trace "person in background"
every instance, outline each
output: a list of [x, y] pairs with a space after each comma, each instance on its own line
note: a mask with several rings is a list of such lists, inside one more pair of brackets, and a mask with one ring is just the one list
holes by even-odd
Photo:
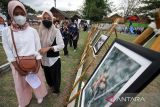
[[2, 34], [4, 29], [7, 27], [3, 18], [3, 17], [0, 16], [0, 36], [4, 35]]
[[64, 49], [64, 55], [68, 55], [68, 51], [67, 46], [68, 46], [69, 36], [68, 23], [65, 21], [64, 21], [60, 30], [62, 35], [65, 46]]
[[55, 20], [54, 23], [55, 27], [58, 29], [60, 29], [60, 21], [59, 20]]
[[86, 20], [84, 23], [84, 26], [83, 31], [87, 31], [88, 29], [88, 24]]
[[68, 24], [69, 34], [69, 44], [71, 48], [73, 45], [73, 38], [70, 32], [71, 32], [71, 28], [69, 27], [71, 27], [71, 23], [72, 23], [70, 19], [69, 22], [69, 26]]
[[42, 59], [42, 63], [46, 79], [51, 91], [56, 94], [58, 95], [60, 92], [61, 74], [61, 61], [59, 53], [59, 51], [63, 49], [64, 48], [64, 44], [60, 30], [56, 28], [52, 22], [53, 22], [53, 17], [52, 13], [48, 10], [45, 10], [42, 14], [42, 21], [40, 25], [39, 32], [40, 39], [42, 48], [41, 48], [39, 52], [43, 55]]
[[[41, 49], [40, 41], [38, 33], [35, 28], [30, 27], [26, 20], [27, 13], [25, 8], [23, 4], [20, 2], [16, 0], [15, 0], [8, 2], [8, 12], [11, 18], [11, 26], [6, 28], [5, 34], [2, 38], [3, 46], [12, 71], [13, 79], [14, 79], [15, 89], [19, 106], [19, 107], [23, 107], [27, 106], [30, 102], [32, 98], [32, 92], [34, 92], [35, 96], [37, 99], [38, 104], [42, 103], [43, 99], [47, 94], [47, 90], [45, 84], [45, 79], [44, 75], [40, 66], [41, 64], [41, 60], [42, 56], [39, 54], [38, 50]], [[13, 32], [13, 36], [15, 40], [15, 44], [17, 48], [17, 53], [19, 56], [20, 57], [33, 57], [37, 60], [38, 64], [37, 63], [36, 71], [39, 71], [36, 74], [40, 81], [40, 85], [36, 88], [32, 88], [28, 83], [26, 80], [26, 76], [21, 75], [20, 72], [22, 72], [21, 68], [19, 67], [19, 63], [17, 60], [16, 50], [15, 50], [12, 37], [12, 30]]]
[[4, 27], [6, 27], [5, 20], [4, 21], [3, 17], [0, 16], [0, 25]]
[[74, 52], [76, 52], [78, 40], [79, 38], [79, 32], [78, 27], [76, 23], [75, 24], [73, 19], [72, 18], [70, 25], [69, 26], [70, 40], [70, 47], [72, 43], [71, 42], [73, 41]]

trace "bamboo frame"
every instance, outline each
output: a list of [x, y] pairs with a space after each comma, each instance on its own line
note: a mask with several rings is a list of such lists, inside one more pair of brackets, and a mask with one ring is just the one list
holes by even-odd
[[112, 26], [109, 31], [109, 32], [106, 33], [110, 36], [115, 29], [115, 28], [119, 22], [120, 20], [118, 17], [114, 22]]
[[[151, 49], [155, 51], [160, 52], [160, 34], [159, 34], [155, 41], [153, 43], [151, 47]], [[157, 12], [155, 14], [155, 21], [157, 29], [159, 29], [160, 27], [160, 9], [157, 9]]]
[[[89, 68], [96, 58], [96, 56], [93, 56], [92, 62], [91, 60], [89, 64], [82, 72], [82, 74], [79, 78], [74, 84], [72, 90], [76, 87], [79, 82], [83, 80], [84, 75], [85, 75]], [[91, 49], [90, 45], [91, 39], [91, 35], [93, 34], [92, 32], [89, 36], [89, 38], [87, 38], [88, 44], [87, 42], [86, 47], [83, 54], [82, 59], [81, 57], [81, 62], [86, 62], [84, 60], [85, 58], [88, 54]], [[113, 31], [115, 31], [116, 37], [117, 39], [117, 33], [115, 28], [119, 22], [119, 18], [117, 19], [116, 19], [109, 31], [108, 35], [110, 36], [111, 35]], [[81, 90], [80, 90], [69, 100], [68, 105], [70, 103], [78, 97], [79, 97]], [[109, 46], [107, 43], [107, 46], [105, 45], [106, 48], [110, 47]], [[96, 31], [96, 28], [93, 30]]]
[[160, 52], [160, 35], [158, 35], [158, 37], [153, 44], [152, 43], [151, 49], [155, 51]]
[[[147, 28], [143, 33], [136, 38], [133, 42], [136, 44], [142, 45], [151, 38], [150, 35], [152, 34], [153, 30], [152, 28]], [[160, 42], [160, 35], [158, 35], [158, 37], [153, 43], [151, 47], [151, 49], [155, 51], [160, 52], [160, 44], [159, 46]], [[116, 20], [113, 24], [111, 28], [110, 28], [108, 33], [106, 33], [110, 36], [115, 29], [116, 39], [117, 37], [117, 32], [115, 28], [119, 22], [120, 20], [121, 19], [116, 19]], [[92, 63], [96, 58], [97, 57], [92, 57], [94, 58], [93, 61], [90, 62], [89, 66], [85, 69], [83, 73], [80, 77], [76, 82], [73, 87], [73, 90], [77, 84], [83, 79], [83, 77], [88, 69]], [[160, 18], [160, 9], [156, 14], [156, 20], [157, 18], [156, 22], [157, 28], [160, 28], [160, 22], [159, 24]], [[81, 91], [82, 91], [81, 89], [69, 100], [68, 104], [78, 97], [79, 97]]]
[[148, 28], [136, 38], [133, 42], [133, 43], [137, 44], [142, 45], [148, 41], [151, 37], [152, 32], [153, 34], [153, 29], [149, 27], [150, 28]]
[[118, 37], [117, 30], [115, 28], [115, 33], [117, 39]]
[[81, 93], [81, 89], [66, 103], [69, 104], [70, 103], [78, 97], [79, 97], [80, 93]]
[[[150, 34], [152, 34], [154, 29], [153, 29], [149, 27], [148, 28], [132, 42], [136, 43], [135, 44], [143, 45], [145, 43], [151, 38], [153, 37], [151, 36], [155, 36]], [[154, 42], [153, 42], [150, 48], [151, 49], [155, 51], [160, 52], [160, 44], [159, 46], [160, 42], [160, 33]], [[155, 21], [157, 29], [159, 29], [160, 27], [160, 10], [158, 9], [155, 14]]]
[[82, 71], [82, 74], [79, 78], [75, 83], [73, 86], [72, 91], [76, 86], [80, 81], [81, 81], [88, 70], [89, 68], [96, 58], [97, 57], [93, 57], [93, 58], [90, 62], [88, 66]]
[[[78, 67], [78, 68], [81, 67], [82, 63], [83, 65], [85, 54], [86, 56], [86, 52], [88, 48], [88, 43], [87, 44], [86, 42], [85, 48], [82, 54], [80, 59], [81, 59], [80, 63]], [[93, 31], [97, 28], [92, 27], [90, 32], [88, 33], [87, 42], [88, 42], [88, 41], [90, 37], [93, 33]]]

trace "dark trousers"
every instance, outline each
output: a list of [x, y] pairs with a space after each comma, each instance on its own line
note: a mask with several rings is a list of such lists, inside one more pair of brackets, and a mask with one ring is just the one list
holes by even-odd
[[68, 43], [68, 39], [63, 39], [64, 43], [65, 46], [63, 50], [64, 50], [64, 55], [68, 55], [68, 48], [67, 50]]
[[73, 39], [72, 35], [69, 35], [69, 42], [71, 48], [73, 43]]
[[53, 63], [55, 64], [50, 67], [46, 66], [43, 66], [44, 72], [46, 79], [47, 83], [50, 87], [54, 87], [54, 91], [57, 93], [61, 92], [60, 91], [61, 76], [61, 60], [59, 59], [55, 62], [57, 63]]
[[74, 41], [73, 39], [73, 45], [74, 49], [77, 49], [78, 39], [79, 41], [79, 34]]

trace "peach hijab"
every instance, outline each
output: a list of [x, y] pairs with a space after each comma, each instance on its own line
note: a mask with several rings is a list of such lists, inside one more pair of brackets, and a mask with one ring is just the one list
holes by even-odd
[[14, 10], [17, 6], [21, 7], [24, 11], [27, 16], [27, 12], [23, 4], [20, 2], [16, 0], [13, 0], [9, 2], [8, 5], [8, 14], [10, 15], [11, 19], [11, 27], [13, 31], [21, 31], [26, 29], [29, 25], [27, 22], [21, 27], [15, 23], [14, 19], [12, 18], [14, 17], [13, 14]]
[[[42, 22], [41, 23], [39, 29], [39, 34], [42, 48], [48, 47], [51, 46], [55, 38], [58, 31], [55, 27], [53, 23], [51, 24], [53, 25], [48, 29], [44, 26]], [[43, 19], [43, 15], [46, 13], [51, 16], [52, 20], [52, 22], [53, 22], [53, 18], [54, 18], [52, 13], [48, 10], [44, 10], [46, 11], [43, 11], [42, 16]]]

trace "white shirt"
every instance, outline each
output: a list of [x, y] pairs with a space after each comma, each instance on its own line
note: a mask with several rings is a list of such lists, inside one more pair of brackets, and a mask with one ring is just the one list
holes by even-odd
[[[42, 48], [41, 47], [39, 36], [37, 31], [35, 31], [37, 30], [31, 27], [28, 27], [28, 28], [22, 31], [14, 32], [13, 31], [16, 47], [17, 47], [18, 55], [21, 56], [28, 56], [33, 55], [37, 58], [35, 59], [41, 59], [42, 57], [39, 53], [38, 51]], [[5, 51], [7, 56], [7, 60], [10, 62], [12, 62], [16, 60], [15, 57], [17, 56], [14, 48], [11, 35], [11, 31], [9, 27], [3, 31], [2, 41], [3, 45]]]
[[[59, 29], [55, 29], [58, 30], [55, 37], [56, 37], [56, 44], [58, 45], [53, 46], [55, 52], [60, 51], [64, 48], [64, 44], [63, 39], [61, 33]], [[48, 66], [49, 67], [53, 65], [60, 57], [61, 56], [55, 57], [47, 57], [45, 54], [42, 58], [42, 65], [44, 66]]]

